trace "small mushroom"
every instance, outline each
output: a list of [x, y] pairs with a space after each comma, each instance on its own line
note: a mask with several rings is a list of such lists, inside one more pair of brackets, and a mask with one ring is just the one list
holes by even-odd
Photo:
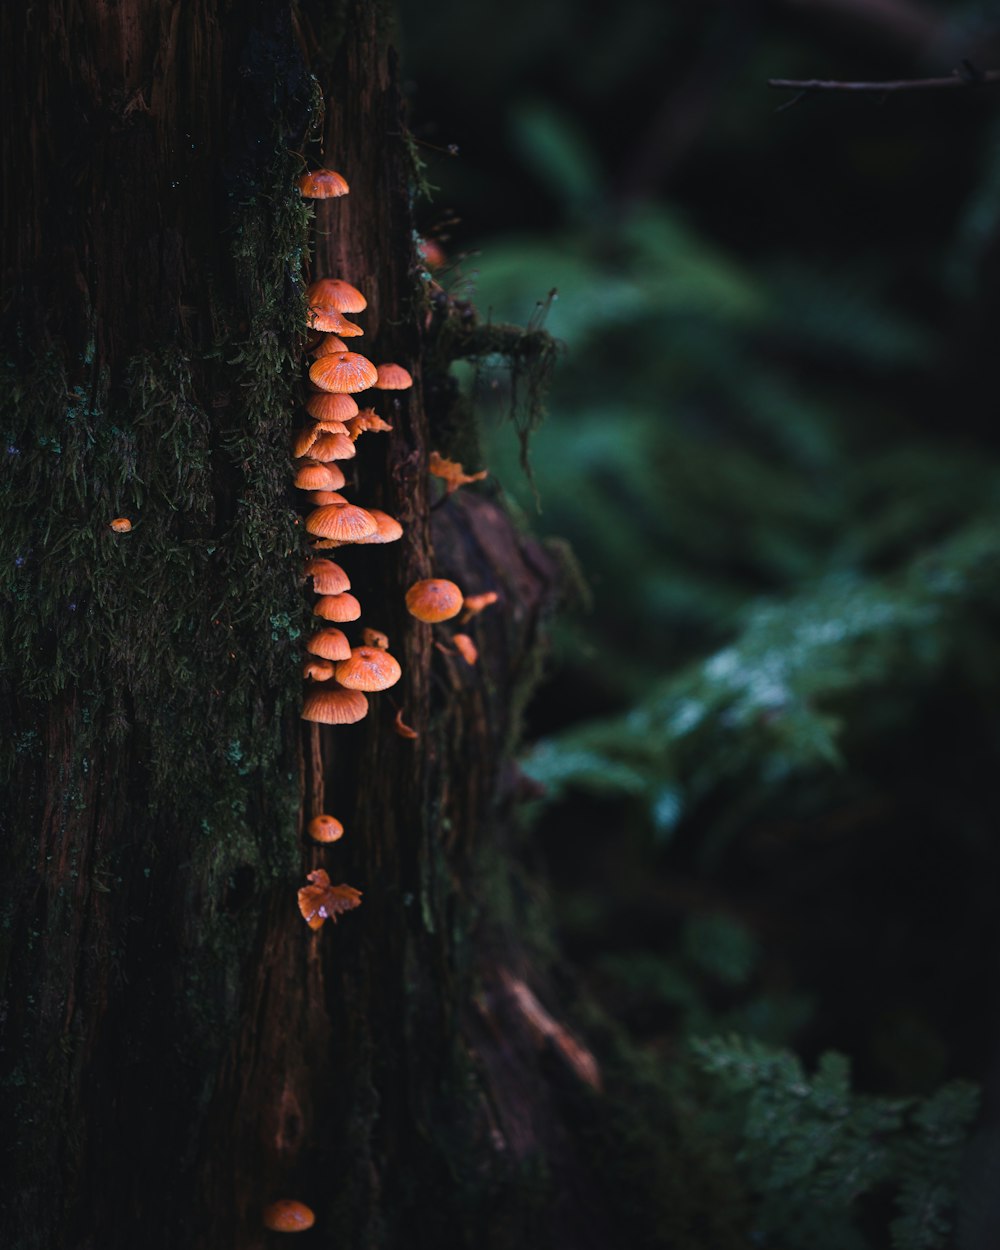
[[345, 884], [333, 886], [325, 870], [318, 869], [308, 874], [307, 879], [311, 884], [298, 890], [298, 903], [301, 914], [313, 930], [320, 929], [327, 918], [336, 923], [337, 915], [360, 906], [361, 892]]
[[132, 529], [132, 524], [131, 520], [125, 517], [118, 517], [109, 522], [109, 528], [116, 533], [129, 533]]
[[313, 362], [309, 370], [310, 379], [320, 390], [343, 393], [353, 393], [367, 390], [376, 382], [378, 374], [376, 368], [367, 358], [357, 353], [345, 352], [323, 357]]
[[317, 631], [306, 643], [306, 651], [330, 661], [340, 661], [349, 657], [351, 652], [349, 640], [342, 630], [331, 626]]
[[401, 679], [401, 668], [397, 660], [386, 651], [377, 647], [363, 646], [353, 648], [349, 658], [336, 665], [336, 679], [344, 688], [373, 692], [386, 690]]
[[325, 463], [338, 460], [354, 459], [356, 452], [356, 448], [353, 442], [346, 434], [325, 432], [320, 434], [311, 446], [309, 452], [310, 458]]
[[319, 490], [335, 490], [340, 486], [344, 485], [344, 477], [342, 471], [332, 472], [325, 463], [310, 459], [301, 464], [295, 473], [294, 483], [297, 488], [310, 491]]
[[309, 835], [314, 841], [321, 843], [331, 843], [337, 841], [343, 836], [344, 826], [337, 818], [327, 814], [319, 814], [310, 821], [307, 827]]
[[426, 579], [414, 583], [406, 593], [406, 606], [411, 615], [424, 622], [434, 623], [450, 619], [462, 611], [463, 597], [460, 589], [455, 583], [445, 579]]
[[471, 666], [476, 664], [478, 660], [478, 650], [470, 636], [463, 633], [457, 633], [452, 636], [452, 643], [462, 656], [465, 661]]
[[465, 624], [474, 616], [479, 614], [487, 607], [497, 602], [499, 594], [491, 591], [477, 595], [465, 597], [463, 603], [463, 612], [459, 624]]
[[334, 171], [326, 169], [319, 169], [300, 176], [297, 182], [300, 193], [303, 197], [316, 199], [335, 198], [348, 194], [349, 188], [347, 181], [342, 175]]
[[489, 470], [485, 470], [472, 474], [465, 473], [462, 463], [452, 461], [443, 457], [436, 451], [431, 451], [429, 457], [428, 468], [431, 474], [444, 479], [446, 483], [446, 493], [450, 494], [463, 485], [486, 479]]
[[376, 647], [384, 650], [388, 650], [389, 642], [388, 636], [384, 633], [375, 629], [366, 627], [362, 632], [362, 637], [364, 645], [370, 647]]
[[270, 1204], [263, 1209], [262, 1215], [264, 1226], [271, 1231], [282, 1232], [294, 1232], [305, 1231], [315, 1224], [315, 1213], [305, 1204], [294, 1200], [282, 1199]]
[[330, 725], [353, 724], [364, 718], [368, 710], [368, 702], [364, 693], [356, 690], [349, 690], [335, 684], [324, 683], [323, 688], [307, 695], [303, 707], [301, 715], [302, 719]]
[[358, 414], [359, 410], [356, 400], [349, 394], [321, 390], [310, 395], [305, 404], [306, 410], [316, 421], [343, 421]]
[[361, 605], [356, 597], [347, 592], [343, 592], [335, 594], [320, 596], [313, 608], [313, 613], [321, 618], [340, 623], [356, 620], [361, 616]]
[[376, 414], [373, 409], [369, 408], [362, 411], [352, 418], [345, 422], [346, 430], [352, 441], [356, 442], [362, 432], [391, 432], [393, 427]]
[[312, 578], [314, 591], [321, 595], [342, 593], [350, 588], [350, 580], [343, 568], [332, 560], [316, 556], [308, 561], [304, 570], [306, 576]]
[[337, 278], [323, 278], [309, 285], [306, 292], [308, 303], [335, 309], [342, 313], [356, 313], [366, 310], [367, 300], [360, 290], [344, 280]]
[[303, 679], [319, 682], [331, 680], [335, 675], [335, 666], [327, 660], [315, 658], [307, 658], [303, 663]]
[[414, 740], [419, 737], [418, 732], [404, 722], [402, 709], [399, 709], [396, 714], [393, 727], [398, 735], [406, 739]]
[[332, 333], [324, 334], [316, 346], [312, 348], [312, 355], [316, 359], [329, 355], [350, 350], [341, 338]]
[[376, 389], [391, 390], [410, 389], [413, 385], [413, 379], [409, 372], [400, 365], [390, 362], [381, 364], [377, 368], [377, 379], [373, 384]]
[[402, 537], [403, 529], [402, 524], [380, 509], [366, 509], [375, 519], [378, 528], [374, 534], [356, 540], [358, 545], [373, 545], [389, 543], [396, 541]]
[[335, 503], [318, 508], [307, 516], [305, 524], [307, 532], [323, 538], [332, 539], [344, 542], [354, 542], [377, 532], [378, 524], [372, 514], [361, 508], [351, 504]]
[[331, 332], [336, 335], [346, 338], [356, 337], [365, 334], [363, 328], [350, 320], [335, 308], [320, 306], [310, 303], [307, 316], [308, 324], [313, 329], [325, 332]]

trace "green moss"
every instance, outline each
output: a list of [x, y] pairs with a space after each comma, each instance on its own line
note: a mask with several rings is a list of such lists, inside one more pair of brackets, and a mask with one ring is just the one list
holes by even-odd
[[[288, 726], [297, 723], [300, 639], [309, 615], [298, 582], [302, 531], [289, 494], [288, 435], [298, 388], [305, 304], [301, 274], [311, 210], [294, 190], [295, 157], [281, 155], [265, 193], [237, 209], [232, 238], [237, 300], [216, 312], [219, 338], [210, 350], [196, 355], [170, 343], [138, 354], [113, 376], [53, 350], [27, 361], [12, 354], [1, 366], [6, 401], [0, 425], [6, 472], [0, 476], [0, 504], [6, 521], [0, 534], [0, 692], [28, 713], [19, 732], [1, 744], [2, 776], [29, 775], [44, 745], [30, 717], [55, 699], [68, 699], [74, 755], [64, 779], [64, 811], [82, 806], [92, 763], [120, 750], [130, 773], [132, 819], [151, 830], [148, 838], [130, 838], [90, 875], [93, 890], [111, 889], [143, 867], [154, 900], [162, 887], [156, 841], [168, 835], [190, 860], [188, 904], [200, 917], [186, 960], [192, 1046], [213, 1043], [236, 1007], [235, 973], [255, 934], [235, 913], [242, 894], [259, 895], [278, 877], [292, 872], [296, 854], [297, 779], [288, 759]], [[108, 522], [120, 514], [132, 520], [131, 533], [113, 533]]]

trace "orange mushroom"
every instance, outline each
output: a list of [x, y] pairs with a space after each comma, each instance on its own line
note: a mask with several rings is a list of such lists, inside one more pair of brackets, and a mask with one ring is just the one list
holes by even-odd
[[354, 286], [342, 279], [334, 278], [323, 278], [309, 285], [306, 292], [308, 303], [334, 309], [343, 313], [357, 313], [366, 309], [367, 303], [365, 296]]
[[335, 725], [356, 723], [366, 716], [368, 709], [368, 702], [365, 694], [360, 691], [345, 689], [339, 685], [324, 683], [323, 688], [307, 695], [303, 707], [301, 715], [302, 719], [320, 723]]
[[353, 442], [346, 434], [321, 432], [309, 449], [309, 455], [311, 459], [326, 463], [331, 461], [351, 459], [356, 456], [356, 448]]
[[298, 903], [301, 914], [313, 930], [320, 929], [327, 918], [336, 923], [337, 915], [360, 906], [361, 892], [345, 884], [333, 886], [325, 870], [319, 869], [308, 874], [307, 878], [312, 884], [298, 889]]
[[306, 410], [317, 421], [343, 421], [358, 414], [359, 409], [357, 403], [350, 394], [325, 391], [321, 390], [310, 395], [305, 404]]
[[307, 322], [311, 328], [325, 332], [331, 332], [341, 337], [348, 338], [364, 335], [364, 329], [335, 309], [327, 307], [310, 304], [308, 310]]
[[408, 371], [400, 365], [391, 362], [380, 364], [377, 369], [377, 379], [373, 384], [375, 388], [387, 390], [399, 390], [412, 388], [413, 382], [412, 377]]
[[476, 664], [478, 659], [478, 650], [470, 636], [463, 633], [457, 633], [452, 636], [452, 641], [455, 647], [470, 666]]
[[378, 528], [374, 534], [355, 540], [358, 545], [383, 544], [396, 541], [402, 537], [404, 527], [396, 520], [380, 509], [366, 509], [375, 520]]
[[477, 595], [465, 597], [463, 603], [463, 612], [459, 623], [464, 624], [475, 615], [477, 615], [487, 607], [497, 602], [499, 594], [491, 591]]
[[375, 629], [366, 627], [362, 632], [362, 638], [365, 646], [380, 648], [387, 651], [389, 644], [389, 640], [387, 635], [382, 632]]
[[462, 608], [463, 598], [461, 590], [455, 583], [445, 579], [426, 579], [414, 583], [406, 593], [406, 606], [411, 615], [424, 622], [435, 623], [449, 619], [457, 615]]
[[436, 451], [430, 451], [428, 466], [430, 473], [445, 480], [446, 484], [446, 493], [450, 494], [463, 485], [483, 480], [489, 474], [487, 469], [474, 474], [466, 474], [461, 463], [452, 461], [443, 457]]
[[346, 430], [352, 441], [356, 442], [362, 432], [391, 432], [393, 427], [376, 414], [373, 409], [369, 408], [362, 411], [354, 417], [349, 419], [345, 422]]
[[294, 1232], [305, 1231], [315, 1224], [315, 1213], [305, 1204], [294, 1200], [281, 1199], [263, 1208], [262, 1215], [264, 1226], [271, 1231], [282, 1232]]
[[116, 517], [109, 524], [109, 528], [116, 533], [127, 533], [131, 531], [132, 527], [132, 522], [127, 517]]
[[316, 556], [308, 561], [304, 570], [306, 576], [312, 578], [314, 591], [318, 594], [338, 594], [350, 589], [350, 580], [343, 568], [332, 560]]
[[299, 176], [297, 183], [301, 195], [305, 198], [321, 199], [341, 197], [349, 192], [349, 185], [342, 175], [334, 171], [326, 169], [319, 169]]
[[312, 654], [319, 656], [327, 660], [338, 661], [348, 658], [351, 652], [350, 644], [346, 635], [341, 630], [331, 626], [317, 631], [306, 643], [306, 650]]
[[331, 843], [337, 841], [344, 835], [344, 825], [336, 818], [327, 814], [319, 814], [310, 821], [307, 827], [309, 835], [314, 841], [322, 843]]
[[354, 542], [378, 531], [378, 523], [371, 513], [355, 505], [336, 503], [318, 508], [307, 516], [305, 524], [307, 532], [323, 538], [338, 540], [344, 542]]
[[326, 464], [311, 459], [306, 461], [297, 469], [294, 479], [295, 487], [305, 490], [334, 490], [345, 483], [342, 472], [335, 473], [330, 471]]
[[313, 362], [309, 370], [309, 376], [314, 385], [325, 391], [344, 393], [354, 393], [369, 389], [377, 379], [378, 374], [375, 366], [363, 356], [357, 353], [345, 352], [321, 358]]
[[349, 658], [336, 665], [336, 679], [344, 688], [373, 692], [382, 691], [397, 683], [401, 677], [401, 668], [397, 660], [385, 650], [370, 646], [354, 647]]
[[317, 507], [346, 502], [345, 496], [334, 490], [316, 490], [308, 492], [309, 501]]
[[329, 355], [349, 350], [344, 341], [332, 332], [324, 335], [316, 346], [312, 348], [312, 356], [317, 359]]
[[356, 597], [347, 592], [336, 593], [338, 594], [324, 595], [317, 600], [313, 608], [313, 613], [321, 618], [341, 623], [358, 619], [361, 614], [361, 606]]
[[308, 658], [303, 663], [303, 679], [320, 682], [331, 680], [335, 675], [335, 669], [333, 664], [326, 660], [315, 658]]

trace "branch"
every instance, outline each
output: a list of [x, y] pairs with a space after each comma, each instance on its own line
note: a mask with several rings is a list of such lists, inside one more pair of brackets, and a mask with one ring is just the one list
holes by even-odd
[[800, 93], [821, 92], [847, 92], [877, 94], [886, 94], [909, 91], [922, 91], [980, 87], [1000, 84], [1000, 70], [979, 71], [967, 65], [947, 77], [866, 82], [854, 82], [812, 79], [808, 80], [776, 79], [767, 80], [768, 88], [796, 91]]

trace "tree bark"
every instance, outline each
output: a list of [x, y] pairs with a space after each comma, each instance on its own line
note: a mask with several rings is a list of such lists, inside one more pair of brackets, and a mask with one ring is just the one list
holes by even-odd
[[[538, 893], [517, 867], [513, 812], [524, 788], [509, 757], [560, 578], [554, 557], [517, 533], [490, 492], [454, 496], [432, 512], [427, 453], [450, 453], [456, 412], [439, 350], [464, 312], [430, 293], [415, 256], [411, 212], [412, 166], [393, 56], [378, 5], [223, 0], [50, 0], [2, 7], [4, 169], [3, 231], [5, 404], [2, 561], [3, 871], [0, 1046], [8, 1182], [0, 1239], [6, 1247], [265, 1246], [259, 1210], [270, 1198], [297, 1197], [317, 1211], [314, 1245], [606, 1246], [623, 1220], [639, 1245], [732, 1245], [709, 1168], [673, 1154], [669, 1183], [649, 1160], [677, 1132], [621, 1110], [639, 1086], [621, 1061], [611, 1084], [561, 1006], [575, 991], [553, 961]], [[342, 553], [368, 624], [387, 632], [405, 675], [355, 728], [302, 723], [299, 666], [311, 608], [302, 586], [303, 533], [287, 448], [302, 390], [305, 279], [342, 275], [366, 293], [364, 354], [408, 365], [418, 385], [379, 406], [394, 432], [360, 441], [350, 498], [388, 511], [406, 526], [403, 542]], [[500, 603], [469, 626], [482, 657], [475, 667], [436, 646], [448, 636], [406, 615], [405, 587], [428, 575], [451, 577], [468, 593], [497, 590]], [[363, 890], [361, 909], [313, 934], [297, 913], [296, 891], [316, 867]], [[340, 169], [352, 186], [348, 197], [308, 208], [293, 185], [306, 160]], [[345, 821], [347, 836], [328, 848], [303, 838], [304, 823], [322, 809]], [[411, 742], [393, 732], [397, 709], [420, 734]], [[133, 520], [131, 534], [108, 528], [119, 514]]]

